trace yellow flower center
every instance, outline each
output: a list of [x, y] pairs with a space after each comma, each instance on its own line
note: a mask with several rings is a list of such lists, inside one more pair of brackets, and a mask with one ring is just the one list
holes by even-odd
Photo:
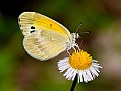
[[78, 51], [73, 52], [69, 59], [69, 63], [71, 66], [73, 68], [81, 70], [84, 70], [88, 68], [92, 65], [92, 56], [89, 56], [91, 55], [86, 52], [87, 51], [80, 50]]

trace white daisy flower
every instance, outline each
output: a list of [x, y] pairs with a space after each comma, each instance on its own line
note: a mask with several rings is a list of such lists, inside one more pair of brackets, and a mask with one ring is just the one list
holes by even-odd
[[98, 61], [92, 59], [92, 55], [91, 57], [86, 51], [81, 50], [73, 52], [71, 56], [69, 57], [65, 57], [62, 61], [61, 59], [58, 63], [58, 68], [60, 71], [61, 72], [65, 72], [63, 76], [67, 77], [65, 78], [69, 80], [74, 80], [74, 79], [77, 74], [78, 83], [81, 82], [86, 82], [91, 81], [95, 79], [95, 77], [98, 77], [99, 75], [99, 68], [103, 68], [100, 66], [101, 65], [97, 63]]

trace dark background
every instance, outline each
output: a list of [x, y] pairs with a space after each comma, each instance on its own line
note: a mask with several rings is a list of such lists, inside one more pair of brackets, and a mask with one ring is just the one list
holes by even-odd
[[68, 81], [62, 76], [63, 74], [58, 71], [57, 66], [57, 62], [68, 54], [65, 52], [54, 58], [49, 61], [43, 62], [37, 60], [28, 55], [23, 48], [22, 43], [23, 37], [18, 25], [18, 17], [22, 12], [27, 11], [35, 11], [48, 16], [55, 20], [59, 22], [69, 29], [70, 32], [75, 32], [76, 29], [80, 22], [82, 22], [82, 26], [79, 28], [78, 32], [87, 31], [91, 31], [91, 34], [82, 34], [81, 37], [83, 38], [83, 42], [81, 45], [81, 39], [77, 40], [80, 45], [80, 47], [92, 55], [94, 59], [98, 60], [103, 67], [101, 70], [100, 76], [93, 81], [88, 83], [80, 83], [76, 85], [75, 91], [121, 91], [121, 85], [120, 87], [121, 81], [121, 0], [15, 0], [17, 1], [11, 0], [1, 0], [0, 3], [0, 91], [69, 91], [72, 81]]

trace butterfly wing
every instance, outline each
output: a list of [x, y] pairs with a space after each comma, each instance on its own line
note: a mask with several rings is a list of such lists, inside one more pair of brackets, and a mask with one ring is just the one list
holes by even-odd
[[70, 41], [71, 36], [68, 30], [63, 26], [57, 22], [41, 14], [33, 12], [26, 12], [22, 13], [19, 17], [19, 21], [20, 29], [21, 29], [24, 36], [23, 44], [25, 49], [27, 52], [29, 54], [35, 58], [40, 59], [38, 60], [42, 60], [44, 61], [54, 57], [58, 55], [58, 54], [66, 49], [66, 43]]
[[[54, 38], [48, 35], [51, 33], [47, 33], [45, 34], [49, 36], [47, 36], [43, 35], [45, 36], [39, 36], [38, 38], [38, 34], [34, 34], [26, 38], [24, 38], [23, 44], [25, 49], [27, 52], [29, 54], [35, 58], [36, 58], [42, 61], [47, 60], [56, 56], [61, 52], [65, 50], [66, 48], [66, 43], [65, 43], [59, 39], [59, 36], [56, 40], [55, 38], [53, 39]], [[53, 33], [52, 31], [51, 35]], [[45, 32], [44, 30], [43, 32]]]
[[19, 16], [18, 20], [19, 26], [20, 24], [20, 28], [22, 31], [23, 35], [25, 35], [29, 32], [31, 32], [29, 31], [33, 29], [42, 30], [48, 30], [51, 31], [49, 30], [56, 32], [65, 37], [70, 38], [71, 38], [70, 32], [69, 32], [67, 28], [66, 28], [62, 25], [54, 20], [48, 17], [38, 13], [34, 12], [24, 12]]

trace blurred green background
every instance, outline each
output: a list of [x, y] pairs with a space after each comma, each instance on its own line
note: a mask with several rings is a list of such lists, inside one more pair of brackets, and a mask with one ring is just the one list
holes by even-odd
[[63, 74], [58, 71], [57, 66], [57, 62], [68, 54], [65, 52], [61, 53], [60, 55], [54, 58], [49, 61], [43, 62], [37, 60], [28, 55], [23, 48], [22, 43], [23, 37], [18, 25], [17, 19], [20, 14], [25, 11], [35, 11], [48, 16], [62, 24], [70, 30], [70, 32], [74, 32], [81, 21], [84, 24], [79, 28], [78, 32], [87, 31], [91, 31], [91, 34], [82, 34], [81, 37], [83, 38], [83, 42], [81, 45], [81, 39], [78, 39], [77, 41], [81, 48], [87, 51], [92, 55], [94, 59], [98, 60], [103, 67], [101, 70], [100, 76], [93, 81], [88, 83], [81, 83], [76, 85], [75, 91], [121, 91], [121, 39], [121, 0], [15, 0], [17, 1], [11, 0], [1, 0], [0, 5], [0, 91], [69, 91], [71, 86], [72, 82], [67, 80], [62, 76]]

